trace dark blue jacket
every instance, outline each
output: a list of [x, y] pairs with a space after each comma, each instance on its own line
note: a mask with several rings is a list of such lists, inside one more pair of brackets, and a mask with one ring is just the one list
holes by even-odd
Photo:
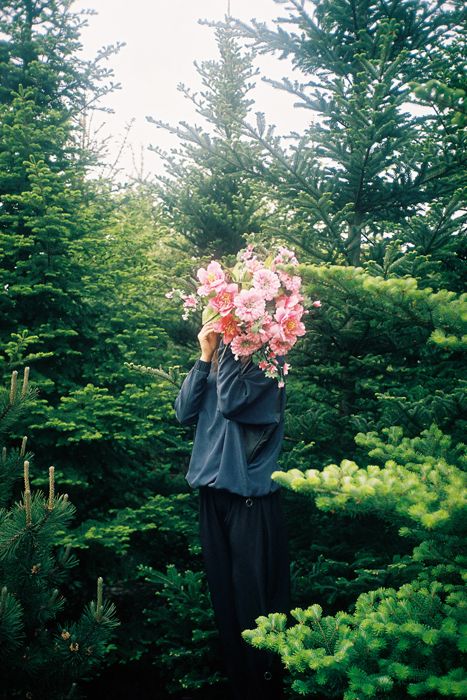
[[[264, 372], [251, 362], [246, 365], [235, 359], [229, 345], [224, 347], [222, 340], [218, 351], [219, 357], [218, 370], [214, 370], [212, 364], [198, 359], [185, 379], [174, 404], [178, 421], [183, 424], [197, 423], [192, 453], [186, 478], [192, 488], [208, 485], [214, 488], [221, 488], [245, 496], [262, 496], [277, 490], [280, 486], [270, 479], [272, 472], [278, 468], [277, 459], [281, 450], [284, 431], [285, 388], [279, 388], [276, 380], [265, 376]], [[267, 442], [249, 463], [246, 459], [244, 430], [248, 430], [248, 426], [272, 428], [272, 432]]]

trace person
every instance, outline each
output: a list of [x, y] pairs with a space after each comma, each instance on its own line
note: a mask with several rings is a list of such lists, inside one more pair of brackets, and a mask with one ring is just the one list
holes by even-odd
[[278, 655], [249, 645], [241, 636], [242, 630], [256, 627], [255, 618], [274, 612], [288, 613], [290, 609], [290, 575], [288, 543], [278, 484], [271, 479], [282, 445], [284, 430], [285, 389], [250, 360], [236, 359], [231, 350], [214, 330], [212, 321], [204, 325], [198, 335], [201, 353], [182, 384], [174, 405], [177, 418], [181, 424], [197, 423], [191, 457], [186, 478], [191, 487], [199, 489], [199, 531], [204, 564], [227, 675], [233, 700], [275, 700], [283, 697], [282, 664]]

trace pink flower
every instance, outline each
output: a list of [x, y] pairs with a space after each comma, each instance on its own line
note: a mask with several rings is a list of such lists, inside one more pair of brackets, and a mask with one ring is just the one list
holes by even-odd
[[236, 357], [243, 355], [251, 355], [262, 346], [262, 339], [257, 335], [249, 333], [250, 334], [245, 334], [237, 335], [231, 342], [231, 347], [232, 351]]
[[271, 324], [271, 328], [272, 336], [269, 342], [271, 349], [279, 353], [279, 343], [285, 343], [296, 342], [297, 336], [301, 336], [305, 334], [306, 330], [304, 324], [300, 321], [303, 311], [303, 307], [299, 307], [300, 310], [280, 308], [276, 310], [275, 317], [276, 323]]
[[267, 364], [263, 371], [267, 377], [276, 378], [278, 374], [278, 370], [277, 365], [273, 362]]
[[234, 306], [234, 298], [238, 291], [238, 284], [232, 283], [233, 284], [228, 284], [218, 292], [218, 293], [214, 298], [210, 299], [210, 305], [216, 309], [220, 314], [221, 316], [225, 316], [230, 313]]
[[274, 258], [274, 263], [298, 265], [298, 261], [295, 255], [295, 252], [286, 248], [283, 246], [278, 247], [279, 254]]
[[261, 262], [258, 260], [256, 256], [254, 256], [250, 259], [246, 260], [245, 265], [245, 266], [249, 272], [253, 273], [257, 271], [258, 270], [263, 269], [262, 266]]
[[263, 344], [266, 344], [272, 335], [272, 330], [271, 330], [274, 320], [269, 313], [266, 313], [256, 321], [248, 325], [248, 331], [260, 336]]
[[289, 295], [283, 294], [275, 299], [276, 309], [280, 308], [293, 309], [291, 308], [298, 309], [299, 305], [302, 300], [303, 300], [303, 296], [298, 294], [293, 294]]
[[293, 293], [298, 293], [301, 286], [302, 281], [300, 277], [296, 275], [292, 276], [287, 273], [283, 271], [279, 270], [277, 273], [281, 281], [282, 286], [289, 291]]
[[292, 348], [295, 343], [297, 339], [296, 337], [289, 340], [283, 340], [277, 337], [273, 337], [269, 342], [270, 349], [279, 355], [285, 355]]
[[296, 336], [301, 336], [305, 334], [306, 330], [304, 325], [300, 320], [303, 311], [303, 307], [299, 307], [292, 309], [278, 309], [276, 312], [274, 317], [280, 326], [281, 327], [284, 339]]
[[215, 331], [223, 334], [223, 340], [225, 344], [230, 343], [240, 332], [240, 328], [234, 316], [231, 314], [222, 317], [217, 321], [213, 327]]
[[174, 290], [173, 289], [166, 293], [165, 292], [165, 297], [169, 299], [172, 299], [174, 294]]
[[186, 295], [188, 294], [181, 293], [181, 297], [184, 301], [183, 300], [183, 305], [184, 311], [182, 317], [185, 320], [187, 320], [189, 316], [189, 313], [197, 307], [198, 301], [193, 294]]
[[265, 268], [260, 268], [253, 273], [253, 287], [261, 291], [266, 301], [271, 300], [276, 296], [281, 284], [279, 277], [273, 272]]
[[288, 374], [291, 367], [291, 365], [290, 364], [285, 362], [282, 369], [284, 375], [286, 375]]
[[219, 292], [222, 287], [225, 286], [225, 275], [219, 263], [215, 261], [211, 261], [208, 265], [206, 269], [200, 268], [197, 273], [197, 276], [202, 285], [197, 289], [197, 293], [201, 296], [207, 296], [212, 292]]
[[253, 254], [254, 246], [253, 244], [248, 244], [245, 250], [238, 253], [238, 259], [245, 261], [250, 259], [251, 258]]
[[187, 294], [183, 294], [181, 295], [184, 301], [183, 305], [185, 309], [190, 308], [196, 308], [198, 302], [197, 301], [196, 297], [192, 294], [186, 295]]
[[321, 307], [321, 301], [319, 300], [315, 300], [312, 304], [312, 306], [317, 307]]
[[234, 301], [236, 308], [236, 314], [242, 321], [251, 322], [260, 318], [265, 313], [265, 298], [257, 289], [243, 290], [238, 294], [234, 296]]
[[273, 320], [272, 316], [266, 311], [265, 313], [256, 320], [252, 322], [243, 324], [246, 326], [246, 332], [261, 335], [263, 339], [263, 342], [267, 342], [269, 335], [269, 327]]

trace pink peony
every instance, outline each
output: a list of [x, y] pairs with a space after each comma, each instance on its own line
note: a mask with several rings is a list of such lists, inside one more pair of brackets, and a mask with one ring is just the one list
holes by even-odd
[[294, 294], [288, 295], [284, 294], [275, 298], [276, 309], [280, 308], [293, 309], [291, 308], [298, 309], [301, 301], [303, 301], [303, 296], [298, 294]]
[[282, 286], [289, 291], [293, 293], [298, 293], [301, 286], [302, 281], [300, 277], [296, 275], [292, 276], [287, 273], [283, 271], [279, 270], [277, 273], [281, 281]]
[[259, 290], [267, 301], [272, 300], [276, 295], [281, 285], [279, 277], [272, 271], [266, 268], [262, 268], [255, 271], [253, 275], [253, 287]]
[[238, 294], [234, 296], [234, 301], [236, 308], [236, 314], [242, 321], [249, 322], [257, 321], [265, 312], [265, 298], [257, 289], [243, 290]]
[[303, 311], [303, 307], [299, 307], [299, 310], [281, 308], [277, 309], [274, 317], [276, 321], [272, 326], [273, 337], [270, 343], [272, 350], [272, 340], [276, 340], [289, 341], [293, 339], [296, 340], [296, 336], [301, 336], [305, 334], [306, 330], [304, 324], [300, 321]]
[[243, 355], [247, 356], [252, 354], [261, 347], [262, 343], [260, 336], [251, 333], [238, 335], [231, 340], [231, 347], [232, 351], [236, 357]]
[[279, 309], [276, 311], [275, 318], [281, 325], [286, 336], [287, 337], [304, 335], [306, 331], [304, 324], [300, 321], [303, 311], [303, 307], [296, 307], [293, 309]]
[[256, 256], [253, 256], [252, 258], [245, 261], [245, 266], [248, 271], [252, 273], [264, 268], [262, 268], [262, 263], [258, 260]]
[[212, 292], [219, 292], [225, 285], [225, 275], [220, 264], [215, 261], [211, 261], [208, 265], [206, 269], [200, 268], [197, 273], [197, 277], [202, 284], [197, 290], [198, 295], [203, 296], [207, 296]]
[[238, 284], [232, 283], [233, 284], [228, 284], [218, 292], [218, 293], [214, 298], [210, 299], [210, 305], [218, 311], [222, 317], [230, 313], [234, 306], [234, 298], [238, 291]]
[[273, 337], [269, 342], [269, 347], [270, 345], [271, 350], [279, 355], [285, 355], [292, 348], [295, 343], [297, 339], [296, 337], [289, 340], [283, 340], [277, 337]]
[[223, 340], [225, 344], [230, 343], [240, 332], [240, 328], [237, 321], [234, 316], [231, 314], [221, 317], [215, 324], [213, 328], [217, 332], [221, 333], [223, 336]]

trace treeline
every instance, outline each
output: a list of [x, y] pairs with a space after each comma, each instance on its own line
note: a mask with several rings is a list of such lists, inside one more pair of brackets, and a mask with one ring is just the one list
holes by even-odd
[[[0, 9], [0, 363], [3, 391], [0, 395], [0, 429], [4, 447], [0, 468], [0, 694], [1, 698], [132, 697], [219, 698], [226, 693], [197, 534], [197, 497], [185, 482], [192, 433], [176, 422], [172, 405], [179, 381], [197, 356], [197, 323], [186, 321], [163, 293], [192, 275], [199, 261], [233, 255], [248, 241], [280, 240], [297, 251], [307, 295], [322, 302], [307, 315], [307, 334], [291, 353], [285, 440], [277, 479], [282, 483], [292, 557], [293, 609], [288, 618], [273, 614], [244, 636], [253, 644], [275, 650], [286, 664], [288, 695], [353, 699], [462, 697], [467, 691], [463, 659], [467, 625], [463, 584], [465, 521], [465, 263], [465, 36], [461, 2], [342, 0], [279, 3], [276, 26], [227, 20], [214, 26], [219, 57], [196, 65], [204, 88], [199, 94], [180, 87], [197, 111], [197, 125], [154, 123], [177, 134], [179, 147], [164, 155], [166, 176], [121, 186], [96, 172], [103, 154], [88, 136], [89, 116], [116, 86], [105, 61], [119, 46], [106, 47], [93, 62], [78, 58], [79, 36], [85, 18], [66, 1], [6, 0]], [[311, 117], [305, 133], [279, 137], [269, 115], [256, 113], [251, 94], [256, 52], [289, 57], [302, 77], [272, 84], [291, 93]]]

